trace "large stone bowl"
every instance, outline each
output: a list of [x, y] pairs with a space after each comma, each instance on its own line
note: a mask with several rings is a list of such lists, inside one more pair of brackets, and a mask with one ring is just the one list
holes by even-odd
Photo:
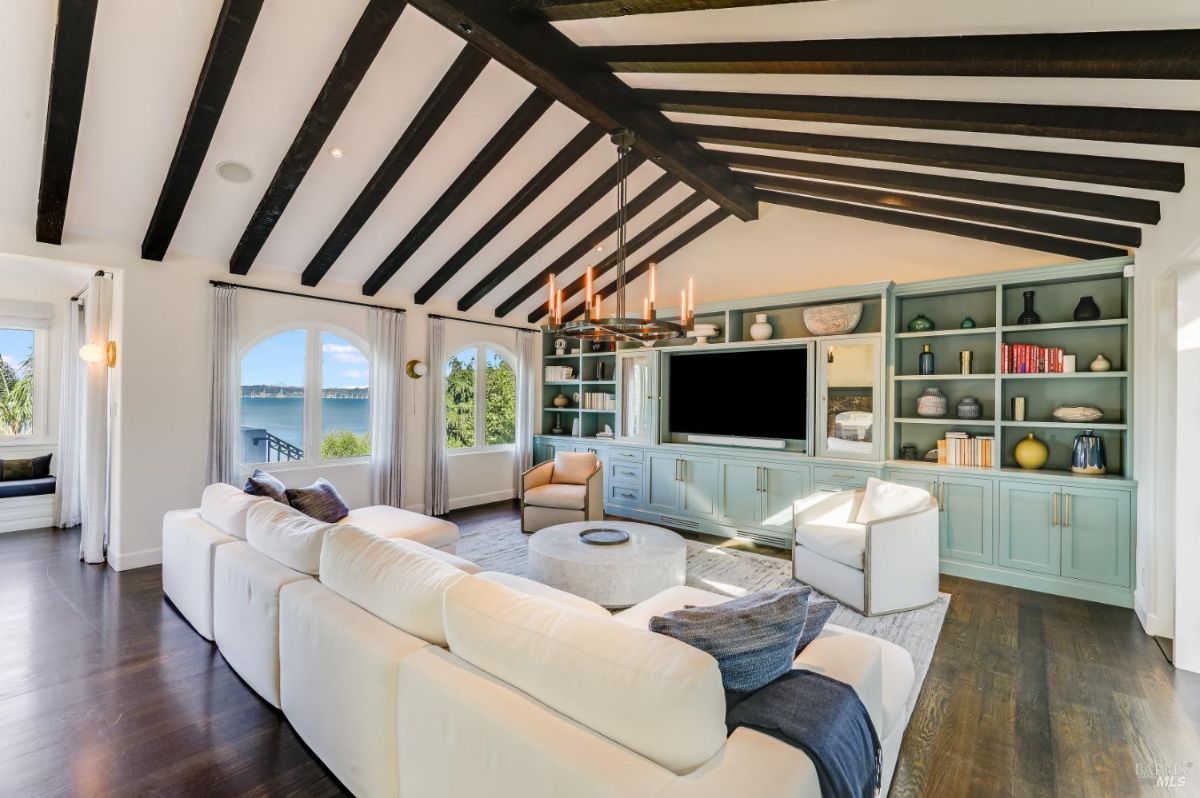
[[863, 303], [859, 301], [819, 306], [805, 307], [802, 312], [804, 324], [812, 335], [817, 336], [839, 335], [853, 332], [861, 320], [863, 309]]

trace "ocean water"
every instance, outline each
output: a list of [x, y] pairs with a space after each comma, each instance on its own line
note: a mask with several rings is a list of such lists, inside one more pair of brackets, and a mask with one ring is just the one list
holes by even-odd
[[[240, 399], [241, 425], [245, 427], [265, 428], [268, 432], [299, 447], [303, 447], [303, 398], [247, 398]], [[369, 426], [369, 399], [331, 399], [322, 399], [322, 432], [345, 429], [357, 434], [367, 434]]]

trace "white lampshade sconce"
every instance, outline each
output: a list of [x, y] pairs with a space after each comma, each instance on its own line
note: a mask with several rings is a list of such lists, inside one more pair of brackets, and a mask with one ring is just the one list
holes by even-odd
[[87, 363], [104, 363], [110, 368], [115, 367], [117, 358], [117, 346], [115, 341], [109, 341], [105, 344], [88, 343], [79, 348], [79, 357]]
[[407, 362], [406, 367], [406, 372], [409, 377], [413, 379], [419, 379], [427, 374], [428, 370], [427, 364], [416, 359], [414, 359]]

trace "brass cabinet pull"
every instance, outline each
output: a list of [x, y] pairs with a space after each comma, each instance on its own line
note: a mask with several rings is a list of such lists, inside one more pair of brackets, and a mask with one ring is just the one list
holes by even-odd
[[939, 504], [944, 511], [945, 505], [945, 483], [940, 483], [940, 493]]
[[928, 492], [931, 497], [935, 499], [935, 503], [937, 503], [939, 511], [941, 510], [941, 503], [938, 494], [938, 484], [936, 480], [930, 482]]
[[1064, 515], [1063, 526], [1068, 528], [1071, 524], [1071, 493], [1064, 493], [1064, 510], [1063, 517]]
[[1060, 513], [1058, 512], [1060, 495], [1056, 492], [1052, 494], [1051, 517], [1052, 526], [1058, 526], [1059, 522], [1058, 518]]

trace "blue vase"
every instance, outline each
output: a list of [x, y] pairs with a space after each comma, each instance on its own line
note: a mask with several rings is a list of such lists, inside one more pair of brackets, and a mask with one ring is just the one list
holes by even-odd
[[1088, 474], [1106, 474], [1106, 461], [1103, 440], [1090, 429], [1085, 429], [1084, 433], [1075, 437], [1073, 447], [1071, 469], [1073, 473]]

